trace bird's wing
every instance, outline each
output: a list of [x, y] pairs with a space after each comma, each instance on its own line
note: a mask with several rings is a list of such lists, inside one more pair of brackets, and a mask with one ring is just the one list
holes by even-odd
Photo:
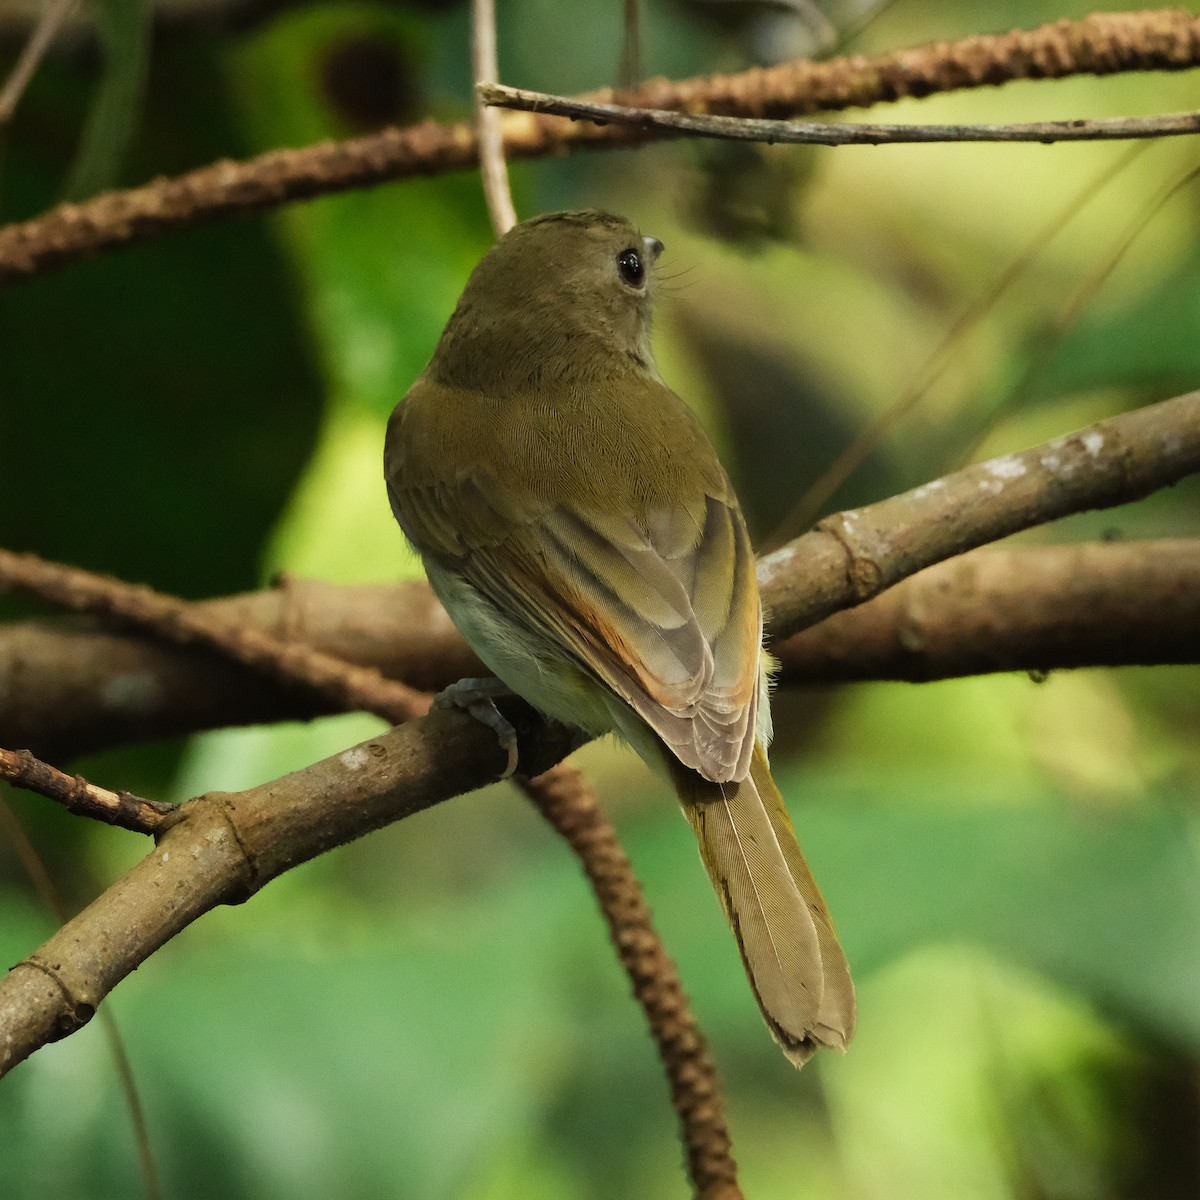
[[399, 521], [419, 549], [466, 581], [506, 614], [555, 646], [613, 690], [658, 734], [680, 761], [715, 782], [743, 778], [748, 770], [755, 735], [762, 622], [753, 555], [744, 521], [732, 497], [701, 496], [682, 506], [649, 511], [641, 518], [578, 510], [564, 503], [532, 512], [515, 511], [501, 483], [476, 474], [409, 487], [392, 478], [388, 484]]

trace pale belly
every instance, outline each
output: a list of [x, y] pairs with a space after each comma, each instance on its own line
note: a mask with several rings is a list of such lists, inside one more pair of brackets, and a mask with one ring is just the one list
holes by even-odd
[[633, 717], [633, 712], [606, 687], [583, 670], [557, 646], [505, 614], [460, 577], [429, 561], [424, 564], [431, 586], [456, 625], [477, 655], [506, 685], [545, 715], [594, 736], [613, 731], [625, 723], [613, 710], [618, 705]]

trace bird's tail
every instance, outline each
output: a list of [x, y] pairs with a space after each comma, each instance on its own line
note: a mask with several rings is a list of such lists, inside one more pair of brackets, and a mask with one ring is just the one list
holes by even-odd
[[695, 830], [702, 858], [735, 935], [751, 986], [769, 1028], [789, 1059], [799, 1068], [820, 1045], [845, 1049], [854, 1033], [855, 995], [848, 968], [820, 892], [803, 857], [791, 821], [760, 744], [756, 743], [748, 776], [740, 782], [715, 783], [674, 762], [669, 766], [684, 812]]

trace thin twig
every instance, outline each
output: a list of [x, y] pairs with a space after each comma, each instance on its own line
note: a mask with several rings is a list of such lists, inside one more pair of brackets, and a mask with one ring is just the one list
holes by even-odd
[[14, 115], [19, 102], [60, 28], [76, 7], [78, 0], [51, 0], [43, 10], [28, 40], [24, 46], [0, 94], [0, 126], [8, 124]]
[[[479, 100], [477, 95], [475, 104], [481, 177], [489, 214], [495, 235], [499, 239], [517, 223], [508, 175], [499, 113]], [[471, 52], [473, 73], [477, 85], [497, 82], [499, 77], [495, 21], [494, 0], [471, 0], [472, 22]]]
[[[773, 118], [844, 109], [1019, 80], [1061, 78], [1073, 75], [1187, 69], [1200, 64], [1200, 18], [1177, 8], [1091, 16], [998, 35], [975, 36], [867, 57], [854, 55], [819, 63], [806, 60], [724, 76], [717, 75], [680, 81], [651, 80], [621, 99], [649, 108]], [[103, 249], [147, 240], [176, 229], [312, 197], [394, 180], [467, 168], [477, 164], [476, 136], [471, 125], [427, 122], [405, 129], [389, 129], [363, 137], [270, 152], [243, 162], [223, 161], [169, 179], [59, 207], [37, 218], [0, 229], [0, 283], [30, 276]], [[666, 136], [662, 131], [509, 113], [503, 123], [506, 158], [536, 158], [585, 146], [612, 148], [637, 145]], [[608, 89], [592, 98], [613, 99]]]
[[618, 956], [632, 984], [635, 997], [643, 1010], [669, 1082], [673, 1106], [679, 1115], [689, 1172], [697, 1197], [741, 1200], [716, 1070], [703, 1037], [688, 1004], [675, 966], [658, 937], [643, 892], [613, 827], [601, 809], [593, 790], [574, 767], [561, 763], [533, 780], [523, 781], [522, 788], [577, 855], [596, 894]]
[[[131, 1062], [115, 1017], [110, 1007], [104, 1006], [99, 1013], [102, 1027], [118, 1076], [133, 1130], [147, 1200], [161, 1200], [163, 1193], [154, 1156], [144, 1107]], [[11, 807], [0, 798], [0, 823], [40, 898], [47, 909], [64, 925], [69, 919], [67, 907], [44, 862]]]
[[1187, 169], [1169, 183], [1137, 214], [1105, 256], [1100, 259], [1073, 293], [1067, 298], [1037, 339], [1019, 376], [997, 406], [989, 414], [987, 424], [965, 442], [950, 460], [957, 464], [969, 461], [989, 437], [1015, 412], [1019, 410], [1043, 374], [1048, 363], [1064, 338], [1152, 220], [1171, 199], [1200, 176], [1200, 164]]
[[87, 571], [0, 549], [0, 585], [18, 589], [74, 612], [88, 613], [145, 629], [178, 645], [205, 647], [241, 663], [265, 671], [324, 696], [336, 698], [343, 709], [374, 712], [395, 724], [425, 714], [431, 697], [395, 680], [389, 680], [371, 668], [360, 667], [304, 646], [280, 641], [258, 629], [230, 624], [179, 599]]
[[668, 133], [773, 144], [858, 145], [1005, 142], [1049, 144], [1066, 141], [1131, 140], [1200, 133], [1200, 111], [1141, 117], [1061, 120], [1018, 124], [893, 124], [801, 122], [688, 113], [582, 100], [490, 83], [475, 86], [484, 104], [605, 124], [616, 123]]
[[125, 1042], [110, 1007], [104, 1006], [98, 1014], [105, 1033], [130, 1116], [146, 1200], [162, 1200], [164, 1193], [161, 1185], [151, 1142], [145, 1109]]
[[812, 523], [836, 491], [854, 473], [889, 430], [919, 405], [953, 359], [953, 351], [993, 308], [1002, 295], [1091, 199], [1150, 147], [1147, 141], [1129, 148], [1084, 185], [1054, 217], [1040, 228], [984, 292], [971, 301], [953, 322], [904, 391], [885, 410], [866, 424], [801, 496], [786, 516], [779, 522], [767, 548], [775, 547]]
[[0, 748], [0, 777], [14, 786], [37, 793], [62, 805], [73, 813], [136, 832], [153, 835], [167, 816], [176, 810], [172, 805], [142, 798], [124, 790], [115, 792], [91, 783], [81, 776], [69, 776], [56, 768], [38, 759], [29, 750], [12, 750]]
[[70, 919], [58, 890], [45, 864], [21, 822], [4, 796], [0, 793], [0, 828], [9, 847], [14, 853], [39, 899], [46, 908], [56, 916], [60, 924]]

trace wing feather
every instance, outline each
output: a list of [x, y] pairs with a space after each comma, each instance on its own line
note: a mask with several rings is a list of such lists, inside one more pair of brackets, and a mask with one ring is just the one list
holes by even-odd
[[556, 645], [630, 704], [685, 765], [716, 781], [742, 778], [748, 769], [757, 710], [761, 619], [751, 547], [741, 514], [733, 500], [707, 495], [701, 503], [651, 511], [643, 518], [578, 511], [561, 504], [522, 520], [501, 506], [502, 489], [489, 479], [472, 476], [402, 490], [391, 480], [393, 508], [410, 539], [504, 610]]

